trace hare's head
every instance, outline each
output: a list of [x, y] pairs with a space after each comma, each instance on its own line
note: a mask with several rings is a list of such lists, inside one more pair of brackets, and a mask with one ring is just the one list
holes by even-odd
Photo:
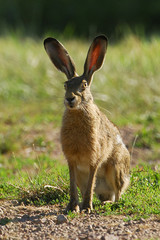
[[62, 44], [53, 38], [49, 38], [45, 39], [44, 44], [45, 49], [51, 60], [58, 70], [62, 71], [66, 76], [68, 80], [64, 83], [65, 91], [65, 106], [70, 109], [75, 109], [79, 108], [88, 102], [93, 100], [91, 95], [90, 88], [92, 77], [94, 72], [99, 69], [102, 65], [106, 51], [107, 45], [107, 39], [104, 35], [100, 35], [95, 38], [92, 43], [89, 49], [86, 60], [84, 66], [84, 72], [80, 77], [76, 72], [74, 64], [68, 53]]

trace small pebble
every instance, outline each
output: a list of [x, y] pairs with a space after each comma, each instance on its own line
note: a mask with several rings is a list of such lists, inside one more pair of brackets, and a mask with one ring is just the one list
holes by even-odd
[[64, 215], [60, 214], [62, 215], [58, 215], [57, 218], [57, 222], [58, 224], [62, 224], [68, 221], [67, 220], [67, 219]]
[[145, 219], [141, 218], [140, 221], [140, 223], [145, 223], [146, 222]]

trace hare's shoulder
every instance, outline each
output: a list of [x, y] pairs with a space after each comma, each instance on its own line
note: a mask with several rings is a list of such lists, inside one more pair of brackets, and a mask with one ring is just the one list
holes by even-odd
[[107, 114], [105, 114], [99, 110], [100, 125], [99, 126], [101, 131], [105, 133], [107, 131], [110, 136], [118, 136], [116, 135], [120, 136], [120, 132], [118, 128], [106, 115]]

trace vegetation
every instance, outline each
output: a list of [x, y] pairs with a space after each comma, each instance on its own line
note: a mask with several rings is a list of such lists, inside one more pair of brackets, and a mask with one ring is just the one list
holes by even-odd
[[[0, 88], [0, 199], [18, 199], [26, 204], [32, 204], [39, 205], [60, 203], [66, 205], [69, 198], [69, 179], [67, 166], [62, 163], [63, 158], [61, 154], [53, 155], [52, 151], [56, 152], [57, 134], [54, 138], [55, 133], [61, 124], [61, 118], [63, 110], [63, 82], [66, 80], [62, 73], [55, 70], [48, 58], [43, 48], [42, 40], [35, 40], [28, 38], [19, 38], [14, 35], [0, 38], [0, 63], [1, 67], [0, 78], [1, 83]], [[160, 50], [160, 38], [154, 36], [148, 40], [130, 35], [115, 45], [109, 45], [105, 62], [103, 68], [99, 72], [95, 74], [92, 86], [92, 91], [96, 102], [114, 123], [121, 127], [127, 126], [131, 126], [135, 127], [134, 136], [139, 135], [133, 146], [138, 149], [152, 151], [152, 160], [157, 166], [151, 169], [148, 164], [140, 169], [138, 168], [131, 170], [131, 183], [130, 187], [119, 203], [112, 204], [106, 203], [103, 207], [96, 198], [94, 199], [95, 211], [106, 214], [125, 214], [130, 217], [133, 214], [135, 218], [142, 216], [147, 216], [160, 213], [158, 207], [160, 205], [158, 196], [159, 192], [160, 176], [157, 161], [160, 155], [160, 126], [159, 122], [160, 116], [160, 93], [159, 82], [160, 76], [159, 67], [160, 57], [158, 53]], [[78, 73], [82, 73], [85, 59], [89, 44], [87, 41], [74, 39], [66, 41], [64, 38], [63, 43], [75, 61]], [[144, 158], [138, 159], [144, 162]]]
[[[14, 159], [12, 164], [14, 164], [14, 169], [1, 169], [1, 175], [0, 194], [2, 199], [6, 198], [17, 199], [25, 204], [30, 204], [38, 206], [49, 204], [58, 204], [65, 207], [69, 201], [69, 176], [67, 167], [60, 165], [56, 162], [44, 157], [36, 161], [32, 161], [28, 162], [28, 166], [32, 163], [32, 176], [26, 169], [26, 164], [19, 159]], [[160, 176], [159, 172], [151, 169], [152, 167], [144, 166], [139, 169], [138, 167], [132, 170], [131, 175], [131, 181], [130, 186], [126, 193], [122, 197], [118, 203], [108, 203], [102, 204], [95, 196], [93, 201], [95, 212], [105, 215], [121, 214], [126, 216], [126, 220], [144, 218], [151, 216], [153, 214], [160, 215], [160, 201], [159, 197], [160, 185]], [[76, 215], [69, 212], [70, 217], [75, 217]], [[12, 172], [13, 170], [17, 173], [16, 174]], [[25, 165], [25, 170], [22, 169]]]

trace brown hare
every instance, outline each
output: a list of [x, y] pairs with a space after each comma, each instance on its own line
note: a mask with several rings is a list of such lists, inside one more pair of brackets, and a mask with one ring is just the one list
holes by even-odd
[[120, 133], [116, 126], [102, 113], [94, 102], [90, 89], [93, 74], [97, 70], [101, 68], [105, 56], [108, 40], [103, 34], [95, 38], [90, 46], [84, 66], [84, 73], [80, 76], [76, 73], [74, 64], [68, 53], [62, 44], [53, 38], [47, 38], [44, 42], [45, 49], [51, 60], [58, 70], [62, 71], [66, 76], [68, 80], [64, 83], [65, 91], [65, 96], [64, 100], [65, 108], [61, 131], [61, 143], [64, 154], [68, 162], [70, 178], [70, 201], [66, 210], [79, 211], [79, 205], [77, 187], [78, 186], [82, 194], [83, 200], [81, 208], [88, 211], [92, 210], [92, 206], [93, 190], [101, 201], [118, 201], [121, 195], [127, 187], [129, 182], [130, 155], [121, 138]]

